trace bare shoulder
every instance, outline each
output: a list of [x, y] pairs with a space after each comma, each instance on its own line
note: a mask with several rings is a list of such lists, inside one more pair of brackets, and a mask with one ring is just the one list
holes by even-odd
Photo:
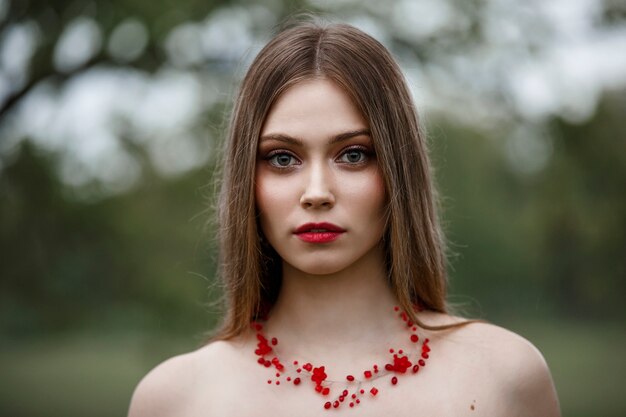
[[157, 417], [190, 415], [189, 411], [200, 392], [205, 397], [216, 390], [210, 385], [215, 383], [215, 379], [206, 376], [219, 374], [230, 361], [234, 354], [236, 349], [232, 342], [217, 341], [206, 345], [195, 351], [170, 358], [155, 367], [140, 381], [133, 394], [128, 415], [130, 417], [142, 417], [146, 416]]
[[[492, 407], [503, 415], [524, 416], [560, 416], [558, 401], [551, 374], [543, 356], [533, 344], [516, 333], [495, 325], [482, 322], [474, 322], [452, 330], [431, 333], [434, 342], [438, 342], [447, 357], [463, 357], [463, 363], [459, 368], [467, 371], [468, 377], [491, 388], [497, 398]], [[445, 324], [463, 320], [448, 316], [439, 318], [439, 324]]]
[[486, 365], [494, 372], [499, 371], [502, 377], [511, 377], [518, 379], [525, 377], [536, 377], [540, 374], [549, 373], [547, 365], [540, 351], [529, 341], [516, 333], [495, 325], [483, 322], [476, 322], [463, 326], [456, 330], [450, 331], [447, 337], [450, 343], [461, 343], [477, 359], [483, 358], [487, 361]]

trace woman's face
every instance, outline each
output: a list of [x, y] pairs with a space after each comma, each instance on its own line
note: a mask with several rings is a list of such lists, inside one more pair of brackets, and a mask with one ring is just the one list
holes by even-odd
[[258, 148], [255, 191], [262, 231], [269, 242], [285, 262], [296, 269], [309, 274], [328, 274], [338, 272], [356, 263], [374, 251], [381, 255], [379, 243], [383, 235], [385, 226], [385, 187], [378, 167], [368, 124], [347, 95], [334, 83], [325, 79], [314, 79], [298, 83], [284, 92], [271, 108], [262, 130]]

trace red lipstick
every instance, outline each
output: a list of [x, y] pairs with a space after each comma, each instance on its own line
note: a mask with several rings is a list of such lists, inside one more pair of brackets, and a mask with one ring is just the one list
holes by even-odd
[[296, 236], [302, 240], [309, 243], [327, 243], [336, 240], [346, 230], [331, 223], [322, 222], [324, 223], [307, 223], [298, 227], [295, 231]]

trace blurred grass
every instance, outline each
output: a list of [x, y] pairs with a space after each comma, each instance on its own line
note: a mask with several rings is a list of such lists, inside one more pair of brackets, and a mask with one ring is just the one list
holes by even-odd
[[623, 324], [618, 323], [550, 321], [532, 322], [512, 320], [501, 324], [530, 340], [543, 354], [551, 370], [559, 397], [563, 416], [570, 417], [596, 416], [601, 417], [626, 417], [626, 397], [624, 393], [624, 384], [626, 380], [626, 360], [624, 356], [624, 347], [626, 343], [626, 335]]
[[18, 341], [4, 341], [0, 343], [0, 416], [57, 417], [89, 416], [96, 417], [122, 416], [126, 415], [132, 392], [143, 375], [158, 363], [168, 357], [194, 348], [194, 341], [171, 338], [164, 335], [124, 333], [83, 333]]
[[[132, 391], [143, 375], [158, 363], [170, 356], [194, 349], [198, 344], [198, 340], [151, 333], [105, 332], [98, 334], [85, 332], [76, 334], [27, 340], [3, 340], [0, 345], [0, 416], [58, 417], [90, 416], [95, 417], [122, 416], [126, 414]], [[626, 415], [626, 398], [623, 394], [623, 384], [626, 378], [626, 362], [623, 355], [623, 347], [626, 343], [626, 333], [617, 324], [552, 321], [532, 322], [511, 320], [499, 323], [519, 333], [533, 342], [543, 353], [552, 371], [560, 398], [563, 416], [573, 417], [592, 416], [612, 417]]]

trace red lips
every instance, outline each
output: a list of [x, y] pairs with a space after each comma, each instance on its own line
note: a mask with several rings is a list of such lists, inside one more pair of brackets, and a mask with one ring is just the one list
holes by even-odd
[[308, 223], [301, 226], [296, 229], [295, 233], [298, 238], [308, 243], [328, 243], [337, 239], [345, 230], [333, 224], [323, 222], [325, 223]]

